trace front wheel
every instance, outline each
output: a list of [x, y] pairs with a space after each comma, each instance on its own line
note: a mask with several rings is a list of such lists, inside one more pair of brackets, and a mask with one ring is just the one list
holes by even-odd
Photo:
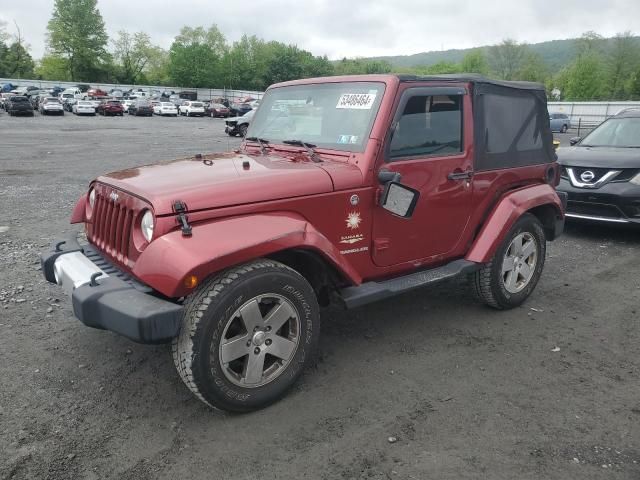
[[539, 220], [533, 215], [528, 213], [521, 216], [514, 225], [490, 262], [473, 274], [473, 285], [475, 296], [484, 303], [496, 309], [508, 309], [516, 307], [523, 303], [533, 291], [539, 280], [543, 269], [546, 252], [546, 239], [543, 227]]
[[239, 131], [241, 137], [245, 138], [247, 133], [248, 127], [248, 125], [244, 124], [240, 126]]
[[202, 284], [187, 300], [183, 316], [181, 332], [172, 345], [173, 359], [180, 376], [189, 389], [207, 405], [230, 411], [245, 412], [265, 407], [282, 397], [298, 378], [314, 356], [318, 341], [320, 322], [319, 307], [312, 287], [300, 274], [281, 263], [265, 259], [261, 259], [228, 270]]

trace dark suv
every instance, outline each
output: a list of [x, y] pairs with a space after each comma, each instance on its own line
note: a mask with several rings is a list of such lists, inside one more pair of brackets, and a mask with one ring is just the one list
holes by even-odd
[[138, 100], [128, 107], [128, 112], [130, 115], [139, 116], [153, 116], [153, 108], [150, 102], [143, 100]]
[[32, 105], [28, 97], [21, 95], [15, 95], [10, 97], [6, 106], [7, 113], [12, 116], [17, 115], [21, 115], [34, 116], [34, 110]]

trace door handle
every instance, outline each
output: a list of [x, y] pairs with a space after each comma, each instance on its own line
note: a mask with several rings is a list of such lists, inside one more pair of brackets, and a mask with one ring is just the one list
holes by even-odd
[[401, 174], [400, 173], [387, 170], [380, 170], [378, 173], [378, 179], [379, 183], [384, 185], [392, 181], [396, 182], [400, 182], [401, 178]]
[[454, 181], [461, 180], [467, 180], [472, 178], [474, 173], [471, 169], [466, 171], [455, 171], [448, 174], [447, 178]]

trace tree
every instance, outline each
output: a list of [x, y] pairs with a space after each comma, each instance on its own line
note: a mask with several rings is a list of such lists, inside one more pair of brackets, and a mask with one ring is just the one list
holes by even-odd
[[131, 84], [136, 84], [141, 76], [154, 53], [154, 49], [149, 35], [143, 32], [138, 32], [131, 34], [123, 30], [120, 30], [116, 39], [112, 41], [114, 46], [113, 56], [117, 69], [116, 78], [120, 83]]
[[171, 46], [169, 53], [169, 74], [172, 82], [180, 86], [193, 87], [214, 87], [220, 84], [222, 79], [221, 61], [227, 49], [225, 38], [216, 25], [213, 25], [205, 31], [204, 27], [183, 27]]
[[631, 96], [633, 100], [640, 100], [640, 67], [638, 67], [630, 83], [630, 90]]
[[144, 71], [141, 77], [141, 82], [148, 84], [161, 85], [169, 85], [170, 83], [169, 67], [170, 59], [169, 52], [157, 46], [150, 48], [149, 57]]
[[545, 83], [549, 76], [549, 71], [547, 66], [540, 55], [531, 51], [526, 51], [519, 71], [515, 74], [515, 78], [519, 80]]
[[604, 66], [600, 55], [596, 51], [588, 50], [579, 55], [568, 70], [566, 78], [565, 97], [569, 100], [597, 100], [602, 98], [605, 92]]
[[608, 99], [624, 99], [628, 97], [630, 83], [632, 80], [634, 72], [640, 64], [640, 45], [637, 38], [633, 37], [630, 31], [616, 34], [613, 40], [613, 45], [608, 56], [607, 68], [608, 72]]
[[65, 58], [48, 54], [45, 54], [39, 61], [35, 71], [36, 77], [43, 80], [66, 81], [70, 81], [71, 79], [69, 71], [68, 62]]
[[352, 59], [343, 58], [343, 59], [334, 64], [334, 71], [335, 75], [373, 74], [381, 74], [390, 73], [393, 69], [390, 63], [384, 60]]
[[47, 27], [48, 33], [48, 44], [51, 54], [63, 57], [67, 60], [70, 78], [74, 80], [89, 81], [94, 81], [105, 75], [110, 59], [106, 49], [108, 40], [103, 19], [97, 7], [97, 0], [55, 0], [53, 13]]
[[526, 51], [527, 46], [519, 44], [514, 39], [505, 39], [500, 44], [489, 47], [489, 60], [492, 70], [500, 79], [507, 80], [512, 80], [516, 77], [516, 73], [522, 68], [522, 64]]
[[29, 47], [24, 41], [19, 25], [15, 23], [16, 32], [13, 36], [6, 31], [6, 22], [0, 22], [0, 75], [9, 77], [20, 78], [32, 78], [34, 75], [34, 62], [28, 51]]
[[489, 71], [489, 65], [482, 49], [474, 49], [465, 54], [461, 63], [461, 68], [462, 72], [469, 73], [475, 73], [484, 75], [488, 75]]

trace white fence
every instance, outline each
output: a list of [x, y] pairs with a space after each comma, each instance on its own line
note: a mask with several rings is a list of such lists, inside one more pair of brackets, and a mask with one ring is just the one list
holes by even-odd
[[[96, 83], [90, 83], [92, 87], [99, 88], [108, 92], [110, 89], [120, 89], [125, 90], [141, 88], [146, 90], [155, 89], [162, 91], [173, 91], [177, 93], [182, 91], [197, 92], [197, 99], [206, 101], [215, 98], [225, 98], [231, 101], [247, 97], [258, 99], [262, 98], [263, 92], [227, 89], [219, 89], [193, 88], [169, 86], [137, 85], [114, 84]], [[42, 89], [47, 89], [55, 86], [59, 86], [64, 88], [71, 87], [83, 82], [67, 82], [21, 79], [8, 79], [0, 78], [0, 86], [9, 83], [18, 86], [35, 86]]]
[[640, 108], [640, 102], [626, 101], [622, 102], [548, 102], [548, 111], [554, 113], [562, 113], [566, 114], [570, 117], [573, 128], [578, 128], [578, 125], [589, 128], [595, 126], [624, 109], [633, 107]]

